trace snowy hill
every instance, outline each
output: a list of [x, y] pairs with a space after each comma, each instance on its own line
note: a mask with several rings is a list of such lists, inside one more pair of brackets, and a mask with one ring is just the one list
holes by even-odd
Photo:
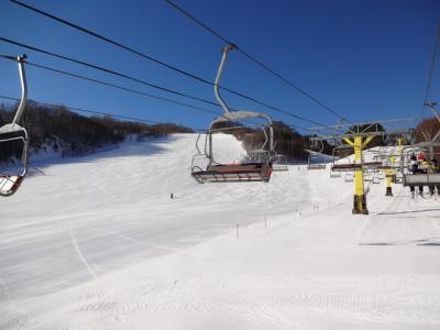
[[[384, 183], [369, 183], [368, 204], [370, 216], [351, 216], [353, 183], [340, 178], [330, 178], [328, 170], [307, 171], [306, 166], [289, 166], [289, 172], [276, 172], [269, 183], [199, 184], [189, 176], [196, 135], [178, 134], [160, 140], [138, 143], [126, 143], [119, 148], [67, 162], [34, 164], [40, 171], [28, 178], [15, 197], [0, 200], [0, 329], [207, 329], [438, 329], [440, 325], [440, 197], [409, 199], [409, 191], [394, 185], [394, 197], [384, 198]], [[244, 152], [239, 142], [229, 135], [221, 135], [217, 145], [220, 158], [239, 158]]]

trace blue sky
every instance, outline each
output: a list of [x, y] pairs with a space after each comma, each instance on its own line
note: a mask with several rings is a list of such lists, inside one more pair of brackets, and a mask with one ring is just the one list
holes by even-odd
[[[431, 115], [422, 106], [437, 26], [440, 22], [440, 1], [434, 0], [312, 0], [306, 1], [282, 0], [270, 1], [228, 0], [222, 1], [176, 0], [177, 3], [248, 52], [267, 64], [352, 121], [360, 121]], [[95, 31], [173, 65], [210, 80], [214, 79], [223, 43], [177, 12], [162, 0], [92, 1], [79, 0], [71, 1], [26, 0], [27, 3]], [[212, 88], [140, 58], [132, 54], [31, 12], [8, 1], [1, 1], [0, 6], [0, 36], [100, 65], [173, 89], [214, 101]], [[28, 67], [29, 97], [37, 101], [58, 103], [122, 115], [135, 116], [156, 121], [174, 122], [197, 128], [206, 127], [214, 116], [158, 101]], [[336, 124], [337, 118], [254, 64], [238, 52], [231, 52], [224, 74], [224, 85], [292, 113], [326, 124]], [[0, 42], [0, 53], [14, 55], [25, 52], [31, 61], [86, 75], [147, 92], [185, 102], [189, 101], [89, 69]], [[0, 95], [19, 96], [19, 86], [15, 64], [0, 59]], [[275, 119], [304, 127], [313, 126], [230, 95], [224, 95], [234, 108], [268, 112]], [[440, 101], [440, 62], [436, 68], [429, 99]], [[217, 108], [195, 102], [190, 103], [218, 112]]]

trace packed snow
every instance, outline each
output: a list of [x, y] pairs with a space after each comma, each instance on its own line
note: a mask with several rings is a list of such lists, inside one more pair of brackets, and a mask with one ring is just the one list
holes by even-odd
[[[76, 159], [41, 159], [33, 164], [30, 175], [15, 196], [0, 200], [0, 329], [365, 329], [440, 329], [440, 196], [410, 198], [409, 190], [399, 185], [393, 185], [394, 197], [385, 197], [385, 182], [367, 182], [369, 215], [352, 215], [353, 182], [346, 182], [345, 177], [331, 178], [328, 170], [307, 170], [307, 165], [289, 166], [288, 172], [274, 172], [270, 182], [199, 184], [189, 176], [196, 135], [178, 134], [163, 139], [125, 143], [119, 148]], [[217, 146], [218, 157], [232, 158], [244, 155], [240, 142], [230, 135], [220, 135]]]

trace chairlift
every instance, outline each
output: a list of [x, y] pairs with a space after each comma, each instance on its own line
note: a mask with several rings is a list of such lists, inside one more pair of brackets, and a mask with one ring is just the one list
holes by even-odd
[[[221, 116], [213, 120], [209, 126], [205, 136], [205, 141], [203, 151], [199, 146], [201, 135], [197, 138], [196, 144], [197, 154], [193, 156], [191, 167], [191, 174], [194, 179], [200, 183], [211, 182], [237, 182], [256, 181], [269, 182], [273, 169], [273, 158], [274, 153], [273, 132], [273, 126], [271, 117], [264, 113], [229, 109], [220, 94], [219, 85], [227, 56], [229, 51], [236, 47], [232, 45], [228, 45], [223, 48], [222, 57], [218, 69], [214, 85], [214, 91], [216, 99], [221, 106], [224, 112]], [[265, 136], [265, 140], [261, 148], [249, 153], [256, 157], [258, 153], [258, 160], [245, 161], [237, 164], [233, 163], [226, 164], [217, 162], [214, 156], [213, 143], [213, 136], [217, 133], [232, 129], [231, 127], [221, 128], [215, 127], [221, 124], [248, 121], [253, 119], [262, 119], [265, 123], [263, 130]], [[207, 162], [207, 165], [197, 165], [200, 160]]]
[[367, 182], [372, 182], [374, 179], [374, 173], [368, 171], [364, 171], [363, 176], [364, 181]]
[[311, 149], [313, 150], [309, 150], [309, 155], [308, 159], [307, 168], [309, 170], [324, 170], [326, 167], [326, 162], [327, 162], [323, 154], [322, 153], [324, 149], [324, 143], [322, 139], [320, 138], [314, 138], [310, 140], [311, 144]]
[[332, 153], [332, 158], [333, 160], [330, 169], [330, 177], [333, 178], [341, 177], [341, 172], [348, 172], [353, 171], [355, 170], [354, 166], [357, 165], [349, 161], [351, 160], [347, 156], [344, 161], [341, 162], [341, 158], [338, 158], [337, 153], [337, 152], [345, 149], [346, 150], [353, 150], [353, 146], [341, 144], [333, 148]]
[[17, 61], [21, 85], [21, 99], [13, 119], [11, 123], [6, 124], [0, 127], [0, 148], [8, 148], [13, 152], [17, 152], [17, 155], [21, 158], [19, 166], [15, 165], [14, 166], [3, 164], [0, 171], [0, 196], [6, 197], [11, 196], [18, 190], [26, 175], [28, 170], [28, 156], [29, 140], [27, 130], [18, 124], [19, 123], [25, 108], [27, 100], [27, 86], [24, 66], [26, 55], [21, 55], [16, 58]]
[[[272, 163], [272, 170], [273, 172], [277, 172], [288, 171], [288, 159], [286, 155], [276, 152], [276, 147], [277, 141], [275, 141], [273, 145], [273, 153], [267, 153], [268, 157], [267, 161], [271, 161]], [[248, 153], [251, 155], [254, 152], [252, 151]], [[265, 133], [266, 140], [266, 142], [268, 137]]]
[[311, 153], [308, 158], [308, 162], [307, 169], [310, 170], [322, 170], [326, 169], [326, 165], [325, 160], [323, 155], [314, 153]]
[[344, 181], [347, 182], [352, 182], [354, 181], [354, 177], [353, 173], [348, 172], [346, 173], [345, 174]]
[[317, 137], [314, 137], [310, 138], [310, 143], [311, 149], [318, 153], [322, 153], [324, 149], [324, 142], [322, 138]]
[[379, 178], [378, 173], [375, 173], [373, 176], [372, 180], [373, 184], [380, 184], [381, 179]]
[[273, 156], [272, 161], [272, 167], [274, 172], [283, 171], [288, 171], [288, 167], [287, 165], [288, 161], [287, 160], [287, 156], [282, 154], [277, 153]]
[[440, 186], [440, 173], [433, 172], [430, 166], [424, 168], [420, 168], [425, 172], [411, 174], [409, 171], [409, 164], [410, 154], [423, 152], [430, 155], [431, 160], [434, 159], [437, 154], [433, 151], [435, 147], [440, 147], [440, 142], [435, 142], [431, 140], [408, 147], [404, 149], [404, 154], [401, 171], [402, 175], [402, 182], [403, 186], [407, 186], [411, 187], [418, 186], [426, 186], [431, 187]]
[[[271, 132], [272, 126], [266, 124], [268, 123], [264, 123], [260, 125], [256, 125], [256, 128], [261, 130], [264, 135], [264, 142], [260, 146], [256, 147], [251, 143], [250, 150], [248, 147], [247, 154], [248, 160], [252, 162], [256, 162], [260, 163], [274, 161], [277, 154], [274, 150], [276, 144], [273, 144], [272, 151], [268, 148], [271, 138]], [[235, 128], [243, 128], [239, 126]], [[234, 129], [234, 127], [231, 128]]]
[[381, 171], [382, 172], [378, 172], [377, 175], [376, 175], [379, 180], [384, 180], [385, 178], [385, 174]]

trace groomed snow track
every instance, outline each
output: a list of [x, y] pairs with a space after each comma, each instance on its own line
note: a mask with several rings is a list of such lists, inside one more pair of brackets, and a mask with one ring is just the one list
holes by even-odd
[[[200, 185], [190, 177], [190, 166], [196, 136], [181, 134], [158, 140], [124, 144], [120, 148], [79, 159], [35, 164], [42, 172], [28, 178], [15, 196], [1, 201], [0, 219], [0, 329], [280, 329], [439, 329], [440, 322], [440, 197], [410, 199], [408, 190], [395, 185], [393, 198], [385, 198], [385, 184], [369, 184], [368, 202], [369, 216], [351, 216], [353, 182], [344, 182], [344, 178], [330, 178], [328, 170], [307, 172], [306, 165], [289, 167], [289, 172], [274, 172], [269, 184], [257, 182]], [[228, 161], [240, 158], [245, 154], [239, 142], [229, 135], [220, 135], [217, 150]]]

